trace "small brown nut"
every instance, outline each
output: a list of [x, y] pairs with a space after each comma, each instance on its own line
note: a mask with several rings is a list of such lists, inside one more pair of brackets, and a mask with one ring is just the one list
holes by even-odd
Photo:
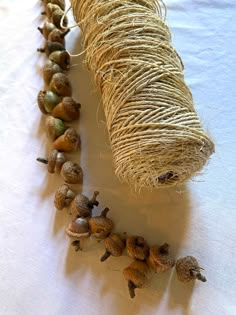
[[172, 268], [175, 264], [175, 260], [169, 253], [169, 245], [166, 243], [161, 246], [152, 246], [149, 251], [148, 263], [156, 273], [159, 273], [167, 271]]
[[[59, 137], [65, 132], [66, 128], [63, 121], [59, 119], [55, 118], [51, 116], [47, 116], [45, 122], [45, 128], [46, 134], [49, 139], [54, 140]], [[55, 149], [57, 149], [56, 146]], [[57, 150], [60, 151], [60, 149]]]
[[65, 0], [43, 0], [43, 3], [45, 7], [46, 7], [48, 3], [56, 4], [57, 5], [63, 10], [65, 10]]
[[54, 204], [56, 208], [56, 209], [61, 210], [69, 206], [73, 199], [75, 198], [76, 194], [70, 189], [68, 185], [64, 184], [58, 188], [55, 194], [54, 199]]
[[129, 236], [126, 241], [126, 247], [127, 255], [131, 257], [132, 258], [139, 260], [144, 260], [146, 259], [148, 255], [149, 247], [147, 243], [143, 237], [139, 236]]
[[65, 50], [58, 50], [60, 51], [55, 51], [50, 54], [48, 59], [55, 63], [59, 65], [63, 70], [69, 70], [70, 66], [70, 57], [69, 53]]
[[104, 254], [101, 258], [100, 261], [103, 262], [108, 258], [111, 256], [117, 257], [121, 256], [125, 248], [125, 243], [124, 241], [119, 234], [115, 233], [113, 233], [104, 240], [104, 243], [106, 250]]
[[37, 51], [41, 53], [45, 53], [48, 57], [52, 52], [57, 51], [61, 51], [65, 50], [65, 48], [63, 44], [56, 42], [46, 41], [45, 47], [43, 48], [38, 48]]
[[76, 247], [75, 250], [77, 251], [81, 249], [80, 246], [80, 240], [82, 240], [88, 238], [90, 235], [90, 233], [88, 221], [86, 218], [76, 218], [70, 223], [66, 230], [66, 234], [75, 241], [72, 242], [72, 245]]
[[50, 83], [50, 90], [52, 90], [52, 91], [60, 96], [71, 96], [72, 94], [72, 87], [70, 82], [67, 76], [63, 73], [57, 73], [53, 75], [53, 76]]
[[58, 5], [54, 4], [53, 4], [49, 2], [49, 3], [46, 4], [45, 8], [45, 12], [40, 13], [43, 15], [45, 15], [49, 18], [47, 19], [51, 19], [54, 11], [58, 10], [59, 9], [61, 8]]
[[48, 168], [48, 172], [51, 173], [55, 173], [55, 172], [59, 173], [61, 170], [63, 164], [65, 163], [66, 159], [63, 153], [61, 152], [56, 151], [58, 150], [53, 150], [49, 156], [49, 158], [48, 159], [42, 158], [41, 157], [37, 158], [37, 162], [38, 161], [42, 163], [47, 164]]
[[137, 288], [141, 288], [146, 284], [148, 279], [147, 280], [148, 267], [147, 263], [143, 261], [136, 260], [130, 264], [131, 265], [127, 267], [123, 270], [123, 274], [125, 278], [128, 282], [128, 286], [131, 299], [135, 297], [135, 289]]
[[112, 220], [106, 217], [107, 213], [109, 210], [109, 208], [105, 208], [102, 212], [100, 216], [96, 216], [89, 219], [89, 224], [91, 233], [96, 239], [101, 240], [106, 238], [111, 233], [114, 226], [114, 224]]
[[90, 199], [84, 195], [80, 194], [79, 194], [76, 196], [71, 204], [71, 209], [77, 216], [84, 217], [89, 217], [91, 216], [93, 207], [99, 205], [99, 203], [96, 199], [97, 195], [98, 197], [99, 192], [95, 191], [91, 199]]
[[63, 44], [64, 47], [65, 45], [65, 37], [70, 31], [70, 29], [69, 29], [65, 31], [60, 30], [56, 28], [53, 30], [52, 30], [48, 36], [48, 40], [52, 42], [58, 42], [62, 44]]
[[203, 282], [205, 282], [208, 280], [201, 274], [201, 270], [202, 268], [200, 267], [196, 258], [192, 256], [186, 256], [186, 257], [178, 259], [176, 263], [176, 270], [178, 278], [180, 281], [185, 282], [193, 281], [193, 280], [197, 279]]
[[53, 23], [46, 21], [41, 29], [41, 27], [38, 27], [38, 29], [44, 37], [46, 39], [48, 39], [49, 34], [53, 31], [56, 27]]
[[50, 60], [48, 60], [44, 66], [43, 69], [43, 75], [44, 81], [46, 85], [49, 85], [53, 75], [56, 73], [62, 73], [63, 71], [63, 70], [59, 65], [55, 63]]
[[61, 28], [61, 21], [63, 17], [64, 15], [63, 24], [62, 22], [62, 24], [65, 28], [68, 24], [68, 19], [66, 15], [65, 17], [64, 14], [64, 11], [59, 8], [60, 9], [58, 9], [54, 11], [53, 11], [51, 19], [53, 23], [54, 24], [55, 24], [57, 28]]
[[80, 113], [80, 109], [81, 105], [75, 101], [70, 97], [65, 97], [61, 100], [63, 101], [60, 103], [55, 107], [54, 108], [52, 114], [54, 117], [59, 118], [65, 121], [69, 122], [74, 120], [79, 119]]
[[78, 164], [71, 161], [68, 161], [64, 163], [61, 170], [61, 175], [67, 184], [81, 184], [82, 182], [83, 177], [83, 173], [81, 168]]
[[69, 152], [79, 149], [80, 145], [80, 137], [74, 128], [68, 128], [63, 135], [62, 135], [55, 140], [53, 146], [54, 144], [54, 148], [60, 151]]

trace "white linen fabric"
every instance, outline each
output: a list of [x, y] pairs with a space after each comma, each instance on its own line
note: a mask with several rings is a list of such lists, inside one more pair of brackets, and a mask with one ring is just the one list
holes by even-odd
[[[44, 22], [40, 14], [43, 8], [39, 0], [6, 1], [0, 0], [0, 39], [1, 43], [0, 86], [1, 119], [0, 130], [1, 149], [0, 154], [0, 192], [1, 196], [0, 223], [0, 315], [62, 315], [66, 314], [93, 315], [157, 314], [170, 315], [188, 314], [199, 315], [236, 315], [236, 287], [235, 280], [236, 268], [235, 253], [236, 231], [235, 226], [236, 190], [235, 178], [236, 116], [235, 104], [236, 94], [236, 54], [235, 27], [236, 2], [231, 0], [165, 0], [168, 10], [167, 21], [173, 33], [173, 42], [185, 65], [185, 78], [193, 93], [196, 108], [204, 125], [216, 143], [216, 151], [202, 175], [182, 187], [135, 194], [128, 186], [119, 183], [114, 174], [110, 149], [99, 95], [95, 91], [91, 78], [83, 63], [83, 55], [72, 60], [74, 65], [69, 74], [73, 87], [73, 97], [82, 104], [80, 123], [72, 123], [80, 131], [82, 143], [82, 153], [70, 155], [73, 160], [80, 162], [84, 172], [83, 193], [91, 195], [95, 189], [100, 191], [98, 213], [105, 206], [110, 207], [110, 217], [114, 220], [116, 231], [142, 235], [152, 244], [168, 242], [175, 257], [193, 255], [198, 258], [208, 280], [206, 283], [184, 284], [178, 282], [175, 272], [158, 275], [151, 274], [149, 283], [143, 290], [138, 290], [134, 301], [129, 298], [127, 286], [121, 271], [132, 260], [125, 256], [109, 259], [102, 264], [99, 259], [103, 252], [103, 245], [93, 241], [83, 243], [83, 251], [75, 253], [65, 233], [65, 228], [71, 218], [66, 211], [55, 211], [53, 204], [53, 194], [62, 181], [59, 175], [48, 175], [45, 166], [36, 162], [36, 157], [47, 155], [52, 146], [44, 135], [44, 119], [38, 109], [36, 99], [38, 91], [43, 88], [42, 67], [46, 58], [35, 51], [39, 46], [43, 46], [43, 39], [36, 28]], [[70, 52], [76, 53], [81, 52], [79, 28], [74, 28], [67, 38], [67, 47]]]

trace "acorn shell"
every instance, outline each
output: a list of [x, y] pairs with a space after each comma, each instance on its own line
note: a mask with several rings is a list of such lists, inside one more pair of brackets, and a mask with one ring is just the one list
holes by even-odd
[[180, 281], [185, 282], [194, 281], [192, 280], [198, 279], [204, 282], [207, 281], [205, 277], [201, 275], [201, 269], [196, 258], [192, 256], [187, 256], [177, 260], [176, 265], [176, 270], [178, 278]]
[[71, 161], [68, 161], [64, 163], [61, 170], [61, 175], [67, 184], [81, 184], [83, 179], [83, 173], [82, 169], [78, 164]]
[[53, 76], [50, 83], [50, 90], [52, 90], [52, 91], [60, 96], [71, 96], [72, 94], [72, 87], [70, 82], [67, 76], [63, 73], [57, 73], [53, 75]]
[[[169, 254], [168, 249], [169, 245], [167, 244], [163, 244], [165, 245], [159, 246], [155, 245], [150, 248], [149, 253], [148, 262], [149, 264], [156, 273], [166, 272], [167, 271], [171, 269], [175, 264], [175, 259]], [[166, 250], [162, 251], [163, 250], [159, 250], [164, 246], [165, 246]]]

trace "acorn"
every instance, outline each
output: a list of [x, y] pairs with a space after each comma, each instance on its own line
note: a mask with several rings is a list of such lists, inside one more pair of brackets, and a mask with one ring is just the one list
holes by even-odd
[[106, 249], [105, 253], [104, 254], [100, 259], [101, 262], [103, 262], [111, 256], [117, 257], [121, 256], [125, 248], [125, 243], [122, 239], [120, 235], [116, 233], [113, 233], [104, 240], [105, 249]]
[[63, 44], [56, 42], [47, 41], [44, 48], [38, 48], [37, 51], [43, 53], [45, 53], [48, 57], [52, 52], [57, 51], [61, 51], [65, 50], [65, 48]]
[[63, 10], [65, 10], [65, 1], [63, 0], [42, 0], [45, 6], [46, 7], [48, 3], [56, 4], [57, 5]]
[[96, 216], [89, 219], [89, 225], [91, 233], [96, 239], [100, 240], [104, 239], [109, 236], [114, 226], [114, 224], [112, 220], [106, 217], [107, 214], [109, 210], [109, 208], [105, 208], [102, 212], [100, 216]]
[[128, 282], [129, 293], [131, 298], [135, 298], [135, 289], [137, 288], [141, 288], [146, 284], [148, 279], [147, 276], [148, 271], [148, 267], [147, 263], [143, 261], [135, 260], [127, 267], [123, 270], [123, 273], [124, 277]]
[[48, 39], [49, 34], [55, 29], [56, 29], [56, 27], [53, 23], [46, 21], [43, 26], [44, 27], [38, 27], [38, 29], [44, 37], [46, 39]]
[[37, 161], [41, 162], [45, 164], [47, 164], [49, 174], [50, 173], [55, 173], [55, 172], [59, 173], [61, 170], [62, 166], [66, 161], [65, 155], [61, 152], [59, 152], [56, 150], [52, 150], [51, 154], [49, 155], [48, 159], [42, 158], [41, 157], [37, 158]]
[[48, 40], [52, 42], [58, 42], [62, 44], [63, 44], [64, 47], [65, 45], [65, 37], [70, 31], [70, 29], [65, 30], [67, 31], [62, 31], [56, 28], [53, 30], [52, 30], [48, 36]]
[[52, 52], [49, 56], [49, 59], [53, 62], [57, 64], [64, 70], [69, 70], [70, 66], [70, 56], [68, 52], [64, 50], [60, 51], [56, 51]]
[[54, 108], [52, 112], [52, 116], [56, 117], [68, 122], [79, 119], [81, 105], [75, 101], [70, 97], [64, 97], [60, 103]]
[[45, 11], [41, 12], [41, 15], [45, 15], [49, 18], [47, 19], [51, 19], [54, 11], [59, 10], [57, 9], [61, 10], [59, 6], [55, 4], [53, 4], [49, 2], [45, 7]]
[[65, 28], [68, 24], [68, 19], [66, 15], [65, 17], [64, 15], [64, 11], [59, 8], [57, 10], [53, 11], [51, 19], [54, 25], [55, 23], [56, 27], [61, 28], [61, 20], [63, 17], [64, 16], [63, 22], [62, 26], [63, 25]]
[[126, 247], [127, 255], [131, 257], [132, 258], [139, 260], [144, 260], [147, 258], [149, 250], [149, 247], [147, 243], [143, 237], [139, 236], [129, 236], [126, 240]]
[[51, 90], [55, 93], [61, 96], [71, 96], [72, 94], [72, 87], [70, 82], [67, 76], [63, 73], [57, 73], [53, 75], [53, 76], [50, 83], [50, 90]]
[[91, 199], [82, 194], [79, 194], [76, 196], [71, 204], [71, 209], [77, 216], [84, 217], [91, 217], [92, 211], [92, 210], [94, 207], [99, 205], [99, 203], [96, 199], [99, 193], [98, 191], [95, 191]]
[[193, 280], [197, 279], [203, 282], [205, 282], [208, 280], [201, 274], [201, 270], [204, 269], [200, 267], [196, 258], [192, 256], [186, 256], [186, 257], [178, 259], [176, 263], [176, 270], [178, 278], [180, 281], [185, 282], [193, 281]]
[[77, 251], [81, 249], [80, 246], [80, 240], [82, 240], [88, 238], [90, 235], [90, 233], [88, 221], [86, 218], [76, 218], [70, 223], [66, 230], [66, 234], [75, 241], [72, 242], [73, 247], [74, 245], [75, 247], [76, 252]]
[[[47, 116], [49, 117], [46, 117], [45, 126], [46, 134], [49, 139], [54, 140], [62, 135], [66, 130], [66, 126], [65, 126], [63, 121], [59, 119], [55, 118], [51, 116]], [[60, 151], [59, 148], [58, 151]], [[55, 149], [57, 149], [56, 147]]]
[[55, 63], [50, 60], [48, 60], [44, 66], [43, 69], [43, 75], [44, 81], [46, 85], [49, 85], [53, 75], [56, 73], [62, 73], [63, 71], [63, 70], [59, 65]]
[[169, 245], [166, 243], [161, 246], [152, 246], [149, 251], [148, 263], [156, 273], [166, 272], [167, 271], [171, 269], [175, 264], [175, 260], [169, 253]]
[[[65, 132], [64, 134], [63, 134], [55, 140], [53, 145], [55, 149], [59, 150], [60, 151], [69, 152], [77, 150], [80, 146], [80, 137], [74, 128], [68, 128]], [[55, 119], [57, 119], [56, 117]]]
[[57, 210], [61, 210], [69, 206], [74, 198], [75, 198], [76, 194], [70, 189], [68, 185], [64, 184], [57, 189], [57, 190], [54, 197], [54, 204]]
[[61, 175], [67, 184], [81, 184], [82, 182], [83, 177], [83, 173], [82, 169], [78, 164], [71, 161], [68, 161], [64, 163], [61, 170]]
[[41, 91], [43, 90], [39, 91], [37, 99], [39, 108], [40, 109], [42, 113], [46, 114], [51, 112], [56, 105], [60, 103], [62, 98], [53, 92], [51, 91]]

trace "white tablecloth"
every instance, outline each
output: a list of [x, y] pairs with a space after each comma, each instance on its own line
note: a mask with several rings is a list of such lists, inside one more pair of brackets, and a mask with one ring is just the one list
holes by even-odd
[[[90, 195], [95, 189], [100, 191], [100, 206], [96, 213], [105, 206], [110, 206], [110, 217], [114, 220], [117, 231], [139, 234], [145, 237], [150, 244], [168, 242], [175, 256], [195, 255], [198, 259], [209, 282], [184, 285], [178, 282], [175, 272], [159, 275], [152, 275], [146, 289], [138, 290], [134, 301], [129, 298], [127, 286], [121, 271], [131, 260], [125, 256], [118, 258], [111, 258], [102, 264], [98, 261], [103, 252], [102, 245], [93, 241], [84, 243], [82, 252], [74, 252], [64, 231], [70, 219], [67, 212], [55, 211], [53, 204], [53, 193], [62, 182], [59, 175], [49, 175], [44, 166], [36, 162], [37, 156], [47, 154], [51, 147], [44, 134], [44, 119], [38, 109], [36, 99], [38, 91], [43, 87], [41, 70], [46, 58], [35, 51], [43, 43], [43, 39], [36, 27], [44, 23], [40, 13], [43, 8], [39, 0], [6, 1], [0, 0], [0, 39], [1, 43], [0, 86], [1, 119], [0, 130], [1, 147], [0, 156], [0, 192], [1, 196], [0, 223], [0, 314], [44, 315], [69, 314], [110, 315], [155, 314], [236, 315], [236, 293], [235, 276], [236, 272], [235, 249], [236, 234], [235, 230], [236, 186], [235, 182], [236, 112], [235, 108], [236, 90], [236, 47], [235, 34], [236, 2], [231, 0], [166, 0], [168, 11], [167, 20], [173, 34], [173, 42], [184, 62], [186, 80], [193, 93], [196, 108], [204, 125], [216, 143], [216, 152], [201, 176], [179, 188], [134, 194], [126, 185], [119, 183], [114, 174], [109, 144], [99, 97], [82, 62], [83, 56], [72, 59], [77, 66], [71, 68], [70, 75], [75, 97], [82, 105], [81, 118], [79, 126], [82, 142], [82, 151], [79, 158], [75, 153], [72, 158], [80, 162], [85, 174], [83, 192]], [[79, 29], [73, 29], [67, 39], [68, 49], [75, 53], [80, 52]]]

